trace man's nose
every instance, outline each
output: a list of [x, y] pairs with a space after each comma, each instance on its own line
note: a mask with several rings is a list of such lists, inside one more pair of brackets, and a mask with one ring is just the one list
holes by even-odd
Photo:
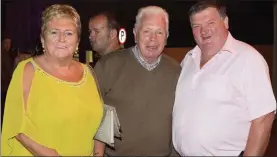
[[206, 35], [208, 33], [209, 29], [206, 27], [201, 26], [201, 33], [200, 31], [201, 35]]
[[157, 34], [154, 32], [153, 31], [150, 35], [150, 39], [151, 41], [155, 41], [157, 38]]
[[90, 38], [94, 38], [95, 36], [95, 32], [93, 31], [91, 31], [89, 35]]

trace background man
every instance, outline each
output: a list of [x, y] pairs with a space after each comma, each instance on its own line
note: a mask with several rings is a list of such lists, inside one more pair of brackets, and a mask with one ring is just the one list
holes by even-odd
[[97, 62], [101, 56], [103, 56], [107, 54], [115, 51], [121, 48], [120, 45], [118, 38], [118, 32], [120, 28], [119, 24], [114, 15], [108, 12], [102, 12], [90, 18], [89, 23], [89, 37], [93, 52], [94, 51], [98, 53], [95, 53], [99, 55], [95, 56], [94, 57], [94, 61]]

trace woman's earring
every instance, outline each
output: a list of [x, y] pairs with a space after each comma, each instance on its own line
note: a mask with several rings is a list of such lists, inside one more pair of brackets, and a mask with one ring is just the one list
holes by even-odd
[[78, 53], [79, 50], [77, 46], [75, 53], [75, 54], [79, 54]]

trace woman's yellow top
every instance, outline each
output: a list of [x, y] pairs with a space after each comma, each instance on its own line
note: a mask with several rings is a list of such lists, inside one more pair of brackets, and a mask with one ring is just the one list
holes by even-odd
[[[32, 58], [20, 62], [16, 69], [9, 87], [5, 105], [1, 142], [1, 156], [31, 156], [32, 154], [20, 143], [16, 140], [15, 136], [19, 133], [23, 133], [33, 140], [44, 146], [54, 149], [62, 156], [87, 156], [93, 154], [94, 141], [93, 139], [100, 124], [103, 114], [103, 108], [102, 101], [99, 95], [96, 82], [90, 72], [88, 67], [82, 64], [84, 71], [82, 79], [78, 82], [68, 82], [58, 79], [42, 70], [34, 61]], [[27, 62], [31, 62], [35, 71], [27, 102], [27, 111], [25, 108], [23, 94], [23, 84], [22, 86], [24, 68]]]

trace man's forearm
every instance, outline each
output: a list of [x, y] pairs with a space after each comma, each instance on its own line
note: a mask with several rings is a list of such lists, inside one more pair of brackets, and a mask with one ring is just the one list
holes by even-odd
[[274, 119], [274, 115], [276, 115], [272, 112], [268, 114], [258, 118], [252, 121], [251, 124], [250, 130], [247, 143], [246, 148], [244, 152], [244, 156], [263, 156], [266, 150], [270, 139], [272, 124]]
[[93, 156], [104, 156], [105, 147], [105, 143], [101, 142], [97, 140], [94, 140], [94, 152]]
[[59, 154], [54, 150], [50, 148], [48, 148], [39, 144], [31, 139], [29, 137], [22, 133], [21, 133], [17, 135], [16, 138], [23, 146], [35, 156], [59, 156]]

